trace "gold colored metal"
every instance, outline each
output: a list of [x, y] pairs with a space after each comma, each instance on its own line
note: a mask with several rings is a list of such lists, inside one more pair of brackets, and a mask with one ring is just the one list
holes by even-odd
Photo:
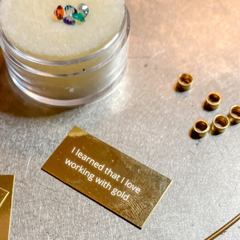
[[214, 132], [223, 133], [229, 125], [230, 123], [229, 119], [226, 116], [222, 115], [217, 115], [213, 120], [212, 129]]
[[2, 205], [7, 197], [9, 193], [8, 191], [0, 187], [0, 209]]
[[187, 91], [188, 90], [192, 87], [193, 79], [193, 78], [190, 74], [186, 73], [182, 74], [178, 77], [178, 79], [177, 86], [179, 90]]
[[171, 180], [128, 156], [79, 128], [74, 127], [68, 135], [44, 165], [42, 169], [53, 176], [107, 208], [136, 226], [142, 228], [144, 224], [171, 184]]
[[240, 214], [237, 215], [237, 216], [221, 228], [217, 231], [207, 238], [204, 240], [213, 240], [222, 234], [229, 228], [236, 223], [236, 222], [240, 220]]
[[207, 121], [201, 119], [197, 121], [196, 121], [193, 128], [196, 133], [197, 133], [200, 138], [201, 136], [201, 138], [205, 136], [210, 129], [210, 127]]
[[14, 181], [15, 177], [14, 176], [6, 175], [1, 175], [0, 178], [0, 187], [4, 189], [9, 192], [2, 205], [0, 209], [0, 240], [8, 240], [10, 235], [11, 214], [12, 205], [12, 201], [14, 189]]
[[240, 105], [235, 105], [231, 107], [229, 115], [230, 119], [231, 122], [235, 124], [240, 123]]
[[213, 110], [217, 109], [219, 106], [222, 100], [222, 98], [220, 94], [216, 92], [211, 92], [207, 95], [206, 100], [206, 106], [212, 109]]

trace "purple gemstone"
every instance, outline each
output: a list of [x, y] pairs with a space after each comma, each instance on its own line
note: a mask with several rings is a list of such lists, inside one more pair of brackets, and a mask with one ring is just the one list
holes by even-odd
[[68, 25], [75, 25], [76, 21], [74, 20], [75, 19], [69, 16], [68, 17], [64, 17], [63, 20], [64, 23]]

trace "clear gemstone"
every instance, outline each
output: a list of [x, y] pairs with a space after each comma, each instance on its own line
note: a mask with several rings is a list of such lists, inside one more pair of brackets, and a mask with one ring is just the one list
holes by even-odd
[[89, 9], [87, 5], [83, 3], [82, 3], [78, 5], [77, 8], [76, 7], [78, 13], [82, 13], [84, 17], [84, 18], [87, 17], [88, 13], [89, 15]]

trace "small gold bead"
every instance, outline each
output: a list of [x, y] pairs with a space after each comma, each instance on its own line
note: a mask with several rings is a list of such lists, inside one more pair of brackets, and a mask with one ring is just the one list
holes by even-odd
[[235, 124], [240, 123], [240, 105], [235, 105], [231, 107], [229, 115], [230, 119], [231, 122]]
[[229, 119], [226, 116], [222, 115], [218, 115], [213, 119], [212, 128], [212, 129], [214, 132], [223, 133], [228, 127], [230, 123]]
[[217, 109], [222, 100], [222, 98], [220, 94], [216, 92], [211, 92], [207, 95], [206, 100], [206, 107], [208, 107], [212, 109], [213, 110]]
[[198, 136], [202, 138], [203, 137], [205, 136], [210, 129], [210, 127], [207, 121], [201, 119], [197, 121], [194, 124], [193, 131], [194, 129], [195, 133], [197, 133]]
[[177, 87], [179, 90], [185, 91], [189, 90], [192, 86], [193, 78], [190, 74], [184, 73], [185, 74], [181, 74], [178, 78]]

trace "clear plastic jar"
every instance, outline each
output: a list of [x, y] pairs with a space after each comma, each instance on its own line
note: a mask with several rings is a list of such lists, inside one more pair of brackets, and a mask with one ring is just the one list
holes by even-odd
[[58, 106], [75, 106], [89, 103], [104, 95], [115, 87], [120, 81], [125, 73], [127, 61], [130, 26], [130, 17], [127, 9], [125, 6], [125, 15], [119, 32], [102, 48], [94, 53], [81, 58], [63, 61], [49, 61], [33, 57], [19, 50], [10, 43], [1, 29], [0, 35], [0, 42], [9, 73], [13, 81], [17, 87], [30, 97], [38, 101], [49, 105]]

